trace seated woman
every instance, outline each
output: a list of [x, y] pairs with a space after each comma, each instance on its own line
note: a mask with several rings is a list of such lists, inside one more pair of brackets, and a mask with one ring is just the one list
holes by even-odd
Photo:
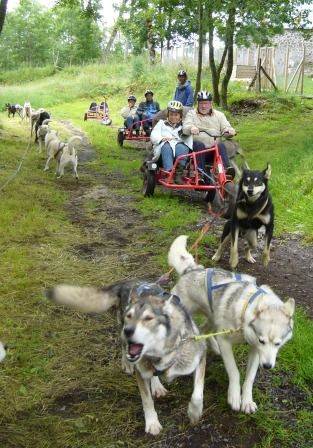
[[136, 136], [139, 136], [140, 124], [140, 119], [138, 114], [137, 113], [136, 98], [133, 94], [128, 97], [128, 105], [121, 109], [121, 114], [124, 119], [124, 125], [128, 130], [132, 131], [136, 131]]
[[[161, 157], [163, 168], [168, 171], [172, 169], [175, 158], [179, 156], [188, 154], [192, 148], [193, 139], [191, 135], [185, 137], [182, 132], [182, 123], [183, 105], [178, 101], [169, 101], [167, 108], [167, 120], [160, 120], [152, 130], [150, 138], [153, 145], [153, 151], [154, 155], [153, 160], [157, 161]], [[180, 161], [175, 173], [175, 183], [182, 183], [182, 175], [183, 169], [186, 164], [187, 158]]]

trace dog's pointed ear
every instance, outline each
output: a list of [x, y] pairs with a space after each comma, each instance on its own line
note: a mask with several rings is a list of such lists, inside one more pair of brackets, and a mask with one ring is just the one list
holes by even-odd
[[171, 315], [173, 310], [174, 310], [174, 307], [181, 303], [179, 297], [173, 294], [171, 294], [168, 299], [167, 298], [164, 304], [163, 310], [166, 314]]
[[269, 304], [265, 303], [262, 299], [257, 305], [254, 312], [255, 316], [259, 315], [259, 314], [267, 309], [268, 309], [268, 305]]
[[267, 162], [267, 167], [263, 172], [264, 176], [266, 179], [270, 179], [272, 171], [271, 169], [271, 165], [268, 163]]
[[295, 311], [295, 301], [293, 298], [289, 298], [284, 304], [283, 307], [283, 311], [286, 316], [290, 318], [292, 317]]
[[138, 301], [140, 297], [136, 289], [132, 289], [129, 294], [129, 303], [133, 304], [134, 303]]

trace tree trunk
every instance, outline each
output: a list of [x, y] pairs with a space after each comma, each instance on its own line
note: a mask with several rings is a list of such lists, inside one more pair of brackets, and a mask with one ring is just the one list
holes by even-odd
[[0, 0], [0, 34], [1, 34], [3, 27], [5, 19], [7, 8], [7, 6], [8, 0]]
[[199, 0], [199, 4], [198, 5], [199, 7], [198, 12], [199, 10], [198, 34], [199, 38], [198, 55], [197, 73], [196, 84], [195, 92], [194, 97], [194, 103], [196, 100], [197, 92], [201, 90], [201, 81], [202, 67], [203, 45], [204, 38], [203, 25], [203, 7], [202, 0]]
[[112, 49], [113, 44], [118, 32], [120, 19], [121, 19], [124, 12], [124, 10], [128, 0], [122, 0], [122, 2], [120, 6], [119, 11], [118, 17], [112, 29], [112, 31], [109, 39], [107, 44], [104, 49], [102, 57], [102, 61], [105, 63]]
[[155, 63], [156, 52], [155, 49], [155, 41], [153, 29], [153, 24], [151, 19], [146, 19], [147, 39], [147, 46], [149, 54], [150, 60], [150, 62], [153, 66]]
[[214, 102], [219, 105], [220, 101], [219, 94], [219, 78], [218, 73], [216, 67], [214, 55], [214, 41], [213, 43], [214, 35], [214, 25], [212, 16], [212, 12], [210, 9], [208, 13], [209, 39], [209, 62], [211, 73], [212, 78], [213, 94]]
[[227, 93], [229, 81], [232, 73], [233, 67], [233, 47], [234, 39], [235, 19], [236, 7], [231, 7], [228, 13], [228, 17], [226, 26], [226, 30], [225, 45], [227, 49], [227, 61], [226, 72], [222, 82], [220, 100], [221, 98], [221, 104], [220, 104], [223, 109], [228, 109], [227, 98]]

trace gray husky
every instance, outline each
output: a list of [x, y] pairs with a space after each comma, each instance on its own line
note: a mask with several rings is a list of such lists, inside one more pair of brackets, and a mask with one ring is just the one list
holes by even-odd
[[[247, 414], [254, 413], [257, 408], [252, 396], [253, 383], [259, 365], [266, 369], [274, 368], [278, 351], [293, 335], [293, 318], [295, 307], [295, 301], [291, 298], [284, 303], [266, 284], [258, 288], [254, 277], [243, 274], [239, 274], [216, 268], [206, 269], [196, 264], [193, 257], [186, 249], [187, 236], [181, 235], [172, 243], [168, 256], [169, 265], [175, 268], [180, 277], [177, 283], [171, 292], [178, 295], [183, 303], [190, 312], [200, 311], [204, 313], [212, 331], [235, 330], [232, 334], [218, 336], [210, 339], [213, 349], [221, 355], [229, 378], [228, 397], [228, 402], [232, 409], [237, 411], [241, 410]], [[245, 380], [243, 384], [241, 394], [240, 381], [240, 376], [233, 353], [232, 344], [246, 342], [251, 346]]]
[[101, 313], [114, 306], [118, 308], [122, 321], [121, 337], [127, 362], [134, 366], [138, 385], [141, 396], [145, 419], [145, 431], [154, 435], [158, 434], [162, 428], [155, 410], [152, 395], [161, 396], [167, 392], [157, 376], [162, 375], [169, 382], [178, 376], [194, 374], [194, 388], [188, 408], [188, 414], [192, 423], [197, 423], [202, 415], [203, 405], [203, 393], [206, 357], [206, 345], [204, 341], [197, 342], [194, 338], [199, 332], [194, 322], [178, 297], [165, 292], [162, 288], [155, 284], [149, 284], [141, 282], [122, 282], [102, 289], [77, 287], [61, 285], [47, 291], [46, 296], [56, 303], [76, 308], [82, 311]]

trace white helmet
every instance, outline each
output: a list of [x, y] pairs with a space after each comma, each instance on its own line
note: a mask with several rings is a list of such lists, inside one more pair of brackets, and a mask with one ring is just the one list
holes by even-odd
[[167, 111], [170, 112], [178, 112], [182, 117], [183, 111], [183, 104], [179, 101], [173, 100], [169, 102], [167, 106]]
[[199, 91], [197, 94], [197, 101], [212, 101], [213, 99], [213, 97], [211, 93], [206, 91]]

